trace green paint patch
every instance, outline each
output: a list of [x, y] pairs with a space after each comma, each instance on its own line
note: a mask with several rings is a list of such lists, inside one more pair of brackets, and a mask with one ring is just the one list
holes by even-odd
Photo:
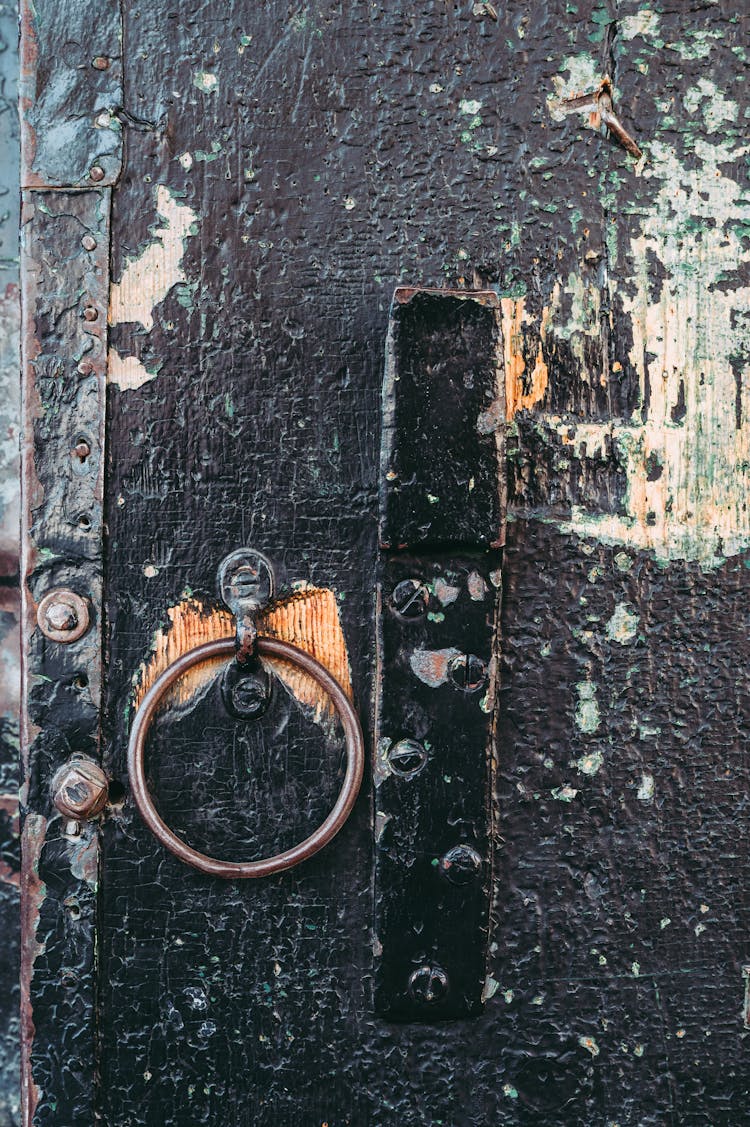
[[655, 785], [654, 776], [645, 772], [642, 775], [640, 784], [636, 796], [639, 801], [649, 803], [653, 801], [655, 790]]
[[211, 151], [209, 152], [202, 150], [196, 150], [194, 154], [194, 161], [201, 162], [210, 163], [216, 160], [222, 151], [222, 147], [220, 143], [214, 140], [211, 145]]
[[518, 1090], [512, 1085], [508, 1083], [505, 1083], [502, 1090], [504, 1095], [511, 1099], [518, 1099]]

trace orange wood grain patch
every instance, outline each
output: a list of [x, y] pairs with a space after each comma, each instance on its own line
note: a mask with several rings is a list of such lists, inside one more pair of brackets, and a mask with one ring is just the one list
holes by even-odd
[[[284, 640], [313, 656], [330, 672], [351, 699], [352, 691], [348, 657], [335, 596], [332, 590], [309, 587], [277, 601], [259, 615], [257, 623], [259, 635]], [[138, 707], [149, 689], [165, 669], [183, 654], [209, 641], [230, 637], [234, 635], [234, 618], [227, 609], [210, 606], [195, 598], [188, 598], [167, 609], [169, 626], [156, 632], [152, 655], [141, 667], [135, 678], [134, 705]], [[281, 680], [299, 703], [313, 709], [316, 719], [329, 718], [332, 711], [331, 701], [312, 678], [291, 664], [268, 658], [266, 663]], [[209, 684], [226, 663], [223, 658], [200, 665], [186, 673], [165, 697], [165, 706], [178, 707], [187, 705]]]
[[527, 375], [527, 366], [523, 354], [523, 340], [522, 325], [530, 319], [525, 311], [525, 299], [502, 298], [501, 302], [506, 388], [506, 419], [511, 420], [519, 410], [531, 408], [543, 400], [548, 384], [548, 369], [543, 357], [542, 345], [545, 338], [549, 313], [548, 309], [544, 310], [540, 330], [541, 339], [539, 343], [533, 369]]

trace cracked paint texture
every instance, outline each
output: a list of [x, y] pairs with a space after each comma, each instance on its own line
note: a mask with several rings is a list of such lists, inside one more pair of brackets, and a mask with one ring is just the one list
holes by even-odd
[[[126, 793], [102, 824], [102, 871], [96, 901], [100, 1056], [90, 1085], [102, 1123], [150, 1127], [341, 1124], [570, 1127], [736, 1123], [748, 1102], [748, 1069], [742, 1050], [743, 965], [750, 964], [743, 828], [748, 772], [746, 481], [746, 91], [750, 18], [737, 4], [553, 0], [523, 5], [347, 5], [317, 0], [306, 6], [188, 3], [174, 20], [159, 6], [125, 5], [127, 168], [114, 194], [106, 561], [106, 765]], [[496, 789], [496, 870], [485, 1011], [468, 1025], [384, 1023], [373, 1014], [372, 856], [375, 808], [363, 796], [335, 847], [274, 882], [215, 888], [164, 854], [135, 814], [123, 780], [133, 678], [153, 640], [170, 649], [165, 610], [183, 590], [191, 630], [214, 603], [216, 562], [231, 549], [252, 543], [320, 590], [333, 591], [365, 725], [377, 647], [373, 631], [381, 360], [389, 303], [397, 284], [495, 289], [500, 296], [505, 348], [509, 515], [504, 559]], [[209, 690], [187, 720], [165, 713], [154, 727], [151, 783], [166, 813], [193, 840], [238, 854], [286, 843], [331, 807], [342, 757], [296, 709], [278, 709], [261, 729], [226, 728]], [[639, 163], [587, 113], [554, 115], [548, 102], [597, 90], [608, 75], [616, 113], [645, 154]], [[34, 980], [55, 996], [60, 976], [39, 957]], [[458, 777], [447, 753], [438, 778], [448, 796]], [[422, 803], [415, 786], [396, 793], [406, 815]]]

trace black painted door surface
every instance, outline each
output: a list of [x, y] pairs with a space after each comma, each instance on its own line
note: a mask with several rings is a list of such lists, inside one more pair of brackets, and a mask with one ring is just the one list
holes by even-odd
[[[523, 3], [379, 2], [24, 0], [22, 34], [25, 489], [24, 950], [25, 1125], [65, 1127], [415, 1127], [735, 1125], [745, 1121], [748, 1097], [743, 968], [750, 960], [746, 857], [749, 482], [747, 60], [748, 14], [723, 0], [529, 0]], [[336, 840], [303, 865], [261, 880], [220, 880], [185, 866], [151, 835], [133, 802], [125, 758], [135, 708], [159, 673], [182, 652], [234, 631], [215, 584], [222, 558], [248, 545], [275, 563], [280, 587], [259, 628], [315, 652], [357, 702], [369, 757], [360, 799]], [[197, 849], [235, 861], [288, 849], [325, 818], [343, 781], [342, 730], [315, 686], [282, 666], [266, 713], [253, 722], [231, 715], [216, 664], [195, 671], [171, 693], [148, 741], [148, 780], [164, 819]], [[414, 464], [449, 482], [463, 423], [441, 381], [460, 375], [468, 397], [493, 348], [505, 407], [479, 433], [506, 442], [490, 497], [508, 499], [505, 541], [454, 508], [426, 480], [419, 527], [435, 525], [428, 549], [379, 544], [380, 447], [389, 309], [397, 286], [449, 290], [445, 318], [418, 331], [445, 336], [453, 377], [435, 360], [431, 432], [400, 414], [403, 442], [428, 443]], [[376, 741], [374, 698], [391, 718], [407, 679], [392, 675], [395, 583], [413, 580], [424, 603], [423, 639], [450, 664], [453, 645], [492, 652], [482, 721], [463, 719], [456, 684], [412, 661], [421, 696], [384, 743]], [[483, 980], [469, 1016], [448, 1019], [416, 983], [419, 1013], [382, 1003], [382, 964], [402, 943], [415, 970], [427, 965], [443, 919], [456, 959], [480, 959]], [[492, 832], [477, 832], [479, 899], [456, 916], [442, 855], [418, 837], [433, 808], [483, 810], [492, 771]], [[52, 802], [55, 772], [80, 753], [102, 764], [111, 782], [105, 813], [82, 823], [60, 815]], [[89, 630], [70, 645], [36, 625], [41, 598], [63, 587], [87, 599]], [[403, 757], [381, 805], [382, 759], [399, 737], [443, 748], [427, 765]], [[437, 870], [388, 916], [389, 879], [404, 894], [414, 864]], [[487, 341], [469, 324], [474, 309], [491, 310], [498, 333]], [[486, 760], [467, 767], [475, 721]], [[485, 462], [464, 480], [469, 513]]]

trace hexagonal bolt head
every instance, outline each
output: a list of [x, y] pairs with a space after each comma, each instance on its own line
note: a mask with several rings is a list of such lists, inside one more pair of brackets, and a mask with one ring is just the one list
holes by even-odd
[[411, 975], [408, 982], [408, 992], [414, 1001], [428, 1006], [432, 1006], [442, 1000], [448, 992], [449, 982], [447, 974], [438, 966], [424, 965], [417, 968]]
[[108, 779], [102, 768], [88, 758], [81, 756], [73, 759], [63, 766], [55, 775], [52, 782], [53, 802], [58, 811], [66, 818], [79, 821], [94, 817], [105, 807], [108, 795]]
[[66, 643], [74, 642], [85, 633], [89, 625], [89, 610], [86, 600], [68, 588], [58, 588], [49, 592], [41, 600], [37, 609], [37, 623], [43, 634], [50, 640]]

